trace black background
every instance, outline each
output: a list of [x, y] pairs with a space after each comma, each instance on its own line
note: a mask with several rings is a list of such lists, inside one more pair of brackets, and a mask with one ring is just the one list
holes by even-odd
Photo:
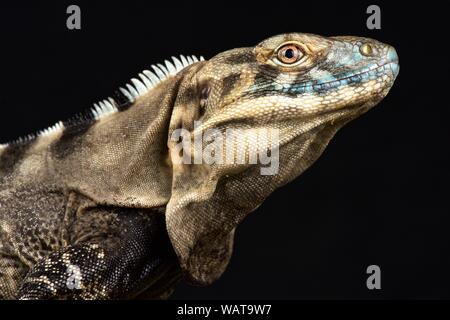
[[[159, 1], [86, 2], [62, 1], [0, 3], [0, 136], [2, 142], [42, 129], [87, 108], [94, 102], [108, 96], [119, 86], [153, 63], [162, 61], [171, 55], [188, 54], [204, 55], [206, 59], [224, 50], [244, 46], [251, 46], [272, 35], [293, 31], [332, 35], [354, 35], [367, 36], [394, 45], [400, 57], [400, 74], [388, 97], [375, 108], [340, 131], [319, 160], [297, 180], [276, 192], [238, 228], [233, 259], [221, 279], [209, 287], [197, 288], [181, 284], [173, 297], [181, 299], [269, 299], [450, 298], [450, 221], [448, 204], [449, 158], [449, 82], [448, 18], [444, 9], [429, 1], [421, 4], [377, 2], [342, 3], [338, 1], [193, 2], [181, 4]], [[66, 9], [69, 4], [79, 4], [82, 11], [82, 31], [69, 31], [66, 27]], [[366, 29], [366, 7], [374, 3], [380, 5], [382, 13], [382, 30]], [[373, 264], [380, 265], [382, 273], [381, 290], [370, 291], [366, 287], [366, 267]]]

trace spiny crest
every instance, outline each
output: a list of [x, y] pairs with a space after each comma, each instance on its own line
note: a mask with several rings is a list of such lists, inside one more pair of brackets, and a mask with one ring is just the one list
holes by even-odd
[[38, 132], [37, 135], [41, 136], [48, 135], [59, 130], [63, 129], [64, 127], [64, 125], [62, 121], [59, 121], [59, 122], [50, 127], [45, 129]]
[[94, 103], [94, 108], [91, 109], [92, 116], [97, 120], [106, 116], [110, 114], [114, 113], [118, 111], [118, 106], [114, 99], [110, 97], [108, 97], [108, 99], [101, 101], [97, 103]]
[[55, 124], [45, 129], [41, 130], [36, 133], [29, 134], [12, 141], [9, 143], [4, 144], [0, 144], [0, 149], [5, 148], [9, 145], [11, 145], [24, 144], [33, 140], [41, 136], [46, 136], [58, 131], [62, 130], [64, 127], [64, 125], [62, 121], [60, 121]]
[[[137, 77], [131, 79], [131, 84], [127, 84], [123, 87], [119, 88], [120, 93], [124, 96], [126, 100], [124, 104], [129, 105], [135, 102], [135, 100], [149, 92], [150, 90], [169, 77], [174, 75], [186, 67], [194, 63], [205, 60], [201, 55], [198, 59], [195, 55], [188, 56], [180, 55], [179, 58], [172, 56], [172, 62], [166, 59], [163, 64], [150, 65], [153, 71], [147, 70], [142, 71]], [[64, 122], [61, 121], [50, 127], [33, 134], [21, 137], [7, 144], [0, 144], [0, 150], [6, 147], [10, 144], [21, 144], [26, 143], [39, 137], [51, 134], [55, 132], [63, 130], [68, 125], [78, 125], [89, 121], [101, 119], [122, 109], [123, 104], [119, 103], [114, 99], [110, 97], [97, 103], [96, 102], [87, 115], [79, 114], [72, 119]]]
[[170, 76], [174, 75], [186, 67], [196, 62], [205, 60], [201, 55], [199, 59], [194, 55], [186, 57], [180, 54], [180, 59], [172, 56], [172, 62], [165, 60], [164, 63], [166, 65], [160, 64], [152, 65], [151, 67], [154, 71], [146, 70], [138, 74], [139, 78], [131, 78], [131, 84], [126, 84], [126, 86], [119, 89], [122, 94], [132, 103], [138, 98], [144, 95], [158, 84]]

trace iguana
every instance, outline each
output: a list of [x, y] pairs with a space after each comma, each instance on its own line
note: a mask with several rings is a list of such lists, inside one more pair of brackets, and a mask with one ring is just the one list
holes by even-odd
[[[231, 255], [235, 229], [245, 216], [256, 209], [271, 192], [296, 178], [317, 159], [337, 130], [378, 103], [389, 91], [399, 71], [398, 57], [393, 47], [368, 38], [346, 36], [326, 37], [301, 33], [290, 33], [271, 37], [252, 47], [234, 49], [221, 53], [206, 61], [195, 56], [172, 58], [143, 72], [109, 98], [95, 105], [88, 116], [80, 116], [0, 147], [0, 297], [4, 299], [85, 299], [164, 298], [170, 295], [181, 278], [198, 285], [210, 284], [223, 274]], [[274, 129], [279, 133], [278, 155], [279, 167], [275, 174], [261, 174], [262, 163], [197, 163], [180, 161], [179, 143], [195, 137], [209, 128], [222, 132], [226, 129]], [[189, 138], [172, 139], [172, 133], [181, 129], [193, 135]], [[243, 146], [249, 156], [253, 149]]]

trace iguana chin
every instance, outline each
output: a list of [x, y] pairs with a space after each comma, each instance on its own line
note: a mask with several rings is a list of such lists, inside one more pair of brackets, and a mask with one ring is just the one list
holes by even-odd
[[[0, 147], [0, 297], [10, 299], [110, 299], [139, 297], [168, 297], [181, 276], [195, 284], [210, 284], [222, 274], [231, 256], [234, 230], [243, 218], [258, 207], [270, 193], [297, 177], [317, 159], [338, 129], [376, 104], [388, 93], [399, 71], [397, 54], [392, 47], [371, 39], [356, 37], [323, 37], [311, 34], [291, 33], [272, 37], [253, 47], [235, 49], [221, 53], [207, 61], [182, 56], [152, 67], [153, 71], [144, 71], [113, 98], [98, 103], [89, 116], [61, 123], [37, 134]], [[207, 128], [224, 129], [277, 129], [279, 133], [279, 172], [272, 175], [261, 175], [260, 164], [187, 164], [174, 161], [176, 141], [170, 139], [173, 132], [181, 127], [196, 136]], [[202, 126], [193, 126], [199, 120]]]

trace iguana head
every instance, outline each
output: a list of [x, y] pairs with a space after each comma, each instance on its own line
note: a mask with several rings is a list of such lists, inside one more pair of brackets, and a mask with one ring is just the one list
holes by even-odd
[[[338, 129], [376, 104], [388, 93], [399, 71], [398, 59], [395, 48], [371, 39], [356, 37], [323, 37], [310, 34], [291, 33], [272, 37], [253, 47], [235, 49], [219, 54], [211, 59], [192, 66], [195, 70], [181, 83], [170, 126], [169, 148], [172, 152], [173, 172], [172, 196], [167, 207], [167, 225], [170, 237], [184, 269], [192, 281], [202, 284], [210, 283], [224, 271], [230, 256], [234, 229], [245, 216], [259, 206], [266, 197], [277, 188], [296, 178], [316, 160]], [[238, 163], [224, 160], [211, 163], [201, 159], [194, 160], [195, 138], [204, 137], [200, 145], [203, 151], [215, 138], [224, 148], [208, 148], [217, 156], [225, 152], [227, 147], [244, 153], [248, 161], [260, 146], [260, 141], [254, 132], [270, 132], [270, 152], [278, 158], [277, 168], [270, 174], [262, 174], [261, 163]], [[229, 142], [223, 142], [227, 129], [245, 129], [245, 136], [237, 134], [231, 147]], [[184, 139], [186, 143], [181, 151], [180, 141]]]

